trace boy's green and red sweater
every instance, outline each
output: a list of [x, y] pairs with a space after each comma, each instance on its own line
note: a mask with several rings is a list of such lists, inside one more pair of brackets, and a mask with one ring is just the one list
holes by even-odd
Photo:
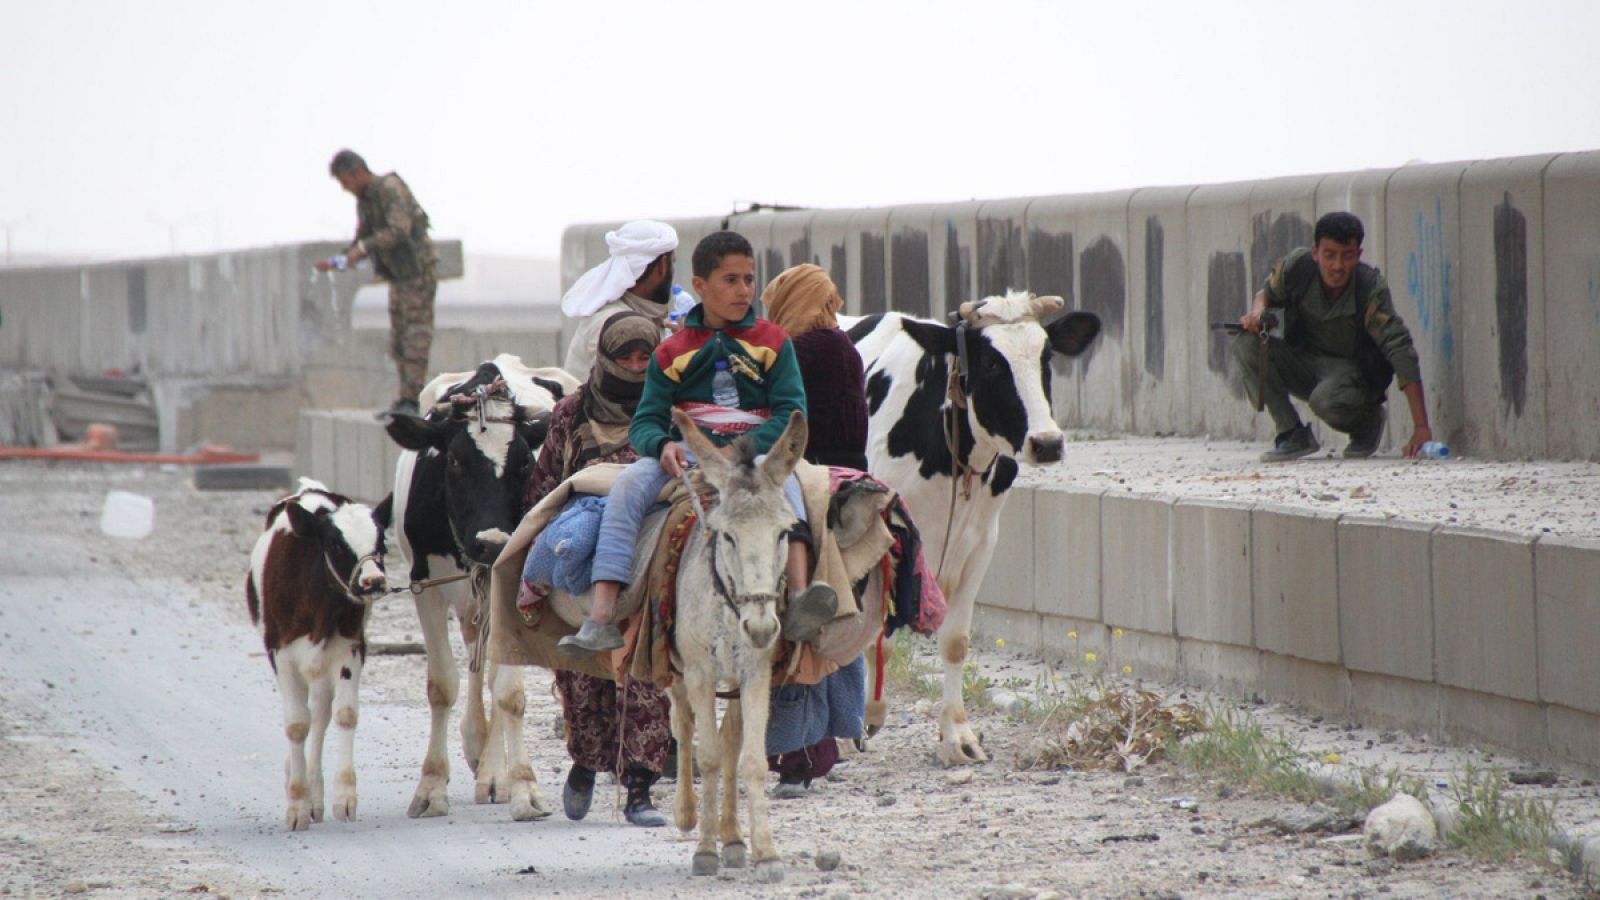
[[[783, 328], [756, 316], [752, 308], [740, 322], [719, 330], [704, 326], [702, 305], [694, 307], [685, 318], [684, 328], [666, 339], [655, 349], [649, 364], [642, 396], [630, 425], [629, 438], [637, 454], [658, 459], [666, 443], [682, 439], [671, 421], [671, 407], [684, 402], [712, 403], [712, 384], [716, 360], [740, 355], [750, 366], [730, 365], [738, 389], [740, 410], [768, 410], [771, 419], [748, 433], [760, 453], [768, 452], [786, 427], [792, 410], [806, 414], [806, 398], [793, 346]], [[706, 434], [721, 447], [733, 438]], [[751, 370], [759, 373], [759, 381], [746, 373]]]

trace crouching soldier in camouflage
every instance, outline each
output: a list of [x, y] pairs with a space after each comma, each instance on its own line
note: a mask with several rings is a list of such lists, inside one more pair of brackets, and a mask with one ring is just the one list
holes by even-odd
[[[1241, 367], [1249, 400], [1270, 412], [1278, 432], [1274, 447], [1261, 455], [1264, 462], [1294, 460], [1321, 448], [1308, 425], [1303, 424], [1289, 397], [1306, 400], [1315, 414], [1330, 426], [1351, 436], [1343, 454], [1346, 458], [1366, 458], [1376, 451], [1386, 422], [1385, 391], [1395, 377], [1409, 404], [1414, 431], [1402, 451], [1411, 458], [1432, 438], [1420, 376], [1419, 360], [1409, 331], [1394, 310], [1388, 287], [1376, 268], [1359, 262], [1364, 231], [1359, 219], [1346, 211], [1324, 215], [1315, 225], [1312, 249], [1297, 248], [1274, 266], [1263, 289], [1255, 295], [1251, 310], [1239, 320], [1244, 332], [1233, 340], [1233, 355]], [[1262, 316], [1269, 307], [1283, 309], [1284, 339], [1268, 338], [1264, 374], [1261, 349]]]
[[[348, 266], [370, 256], [377, 275], [390, 284], [391, 355], [395, 358], [399, 376], [399, 397], [389, 409], [379, 414], [381, 418], [392, 412], [418, 413], [418, 396], [426, 381], [433, 329], [437, 258], [428, 231], [428, 217], [398, 174], [373, 175], [360, 155], [347, 149], [339, 151], [330, 162], [330, 171], [341, 187], [358, 199], [358, 226], [353, 243], [345, 250]], [[319, 261], [316, 268], [326, 272], [331, 264]]]

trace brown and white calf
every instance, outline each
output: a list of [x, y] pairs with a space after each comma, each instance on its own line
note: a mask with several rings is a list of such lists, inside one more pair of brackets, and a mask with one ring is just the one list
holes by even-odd
[[253, 548], [245, 592], [249, 613], [263, 634], [267, 656], [275, 672], [283, 704], [289, 751], [286, 769], [287, 827], [301, 831], [324, 818], [322, 746], [330, 721], [337, 727], [338, 755], [332, 814], [339, 820], [354, 819], [357, 805], [356, 778], [353, 766], [353, 738], [358, 716], [358, 692], [366, 651], [364, 627], [370, 603], [388, 591], [383, 563], [384, 536], [371, 508], [328, 490], [318, 482], [302, 478], [299, 491], [277, 502], [268, 513], [265, 529]]

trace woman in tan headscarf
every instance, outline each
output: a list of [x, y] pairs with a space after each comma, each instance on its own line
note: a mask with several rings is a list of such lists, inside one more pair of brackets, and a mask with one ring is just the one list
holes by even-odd
[[867, 418], [862, 361], [849, 337], [838, 326], [836, 315], [843, 306], [843, 299], [826, 271], [813, 264], [800, 264], [784, 271], [770, 282], [761, 297], [767, 309], [766, 318], [783, 328], [791, 337], [806, 392], [810, 438], [804, 458], [814, 463], [866, 470]]
[[[629, 680], [625, 688], [611, 681], [569, 670], [556, 670], [555, 680], [562, 702], [568, 751], [573, 761], [563, 791], [563, 808], [569, 819], [583, 819], [594, 796], [595, 773], [621, 764], [620, 779], [629, 792], [623, 814], [629, 823], [649, 827], [665, 825], [665, 816], [654, 806], [649, 790], [662, 772], [670, 740], [669, 702], [665, 694], [648, 681]], [[611, 314], [603, 324], [588, 380], [579, 390], [558, 402], [552, 411], [549, 428], [529, 482], [524, 513], [570, 475], [595, 463], [630, 463], [638, 458], [629, 441], [628, 427], [641, 395], [650, 354], [662, 338], [661, 326], [652, 319], [631, 310]]]
[[[781, 273], [768, 284], [763, 295], [768, 318], [790, 334], [807, 397], [809, 439], [805, 457], [809, 462], [866, 470], [867, 418], [862, 360], [849, 337], [839, 328], [836, 316], [844, 302], [827, 272], [814, 264], [800, 264]], [[788, 685], [775, 690], [768, 731], [768, 769], [780, 775], [773, 797], [791, 800], [804, 796], [812, 780], [826, 775], [838, 758], [837, 739], [861, 737], [865, 699], [865, 661], [860, 657], [814, 686]]]

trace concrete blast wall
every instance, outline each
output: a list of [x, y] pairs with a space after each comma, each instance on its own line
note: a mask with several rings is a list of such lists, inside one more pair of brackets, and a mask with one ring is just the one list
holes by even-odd
[[[1272, 429], [1270, 418], [1249, 409], [1223, 338], [1207, 330], [1208, 321], [1237, 320], [1274, 261], [1296, 246], [1309, 245], [1315, 218], [1336, 209], [1356, 212], [1367, 226], [1364, 260], [1381, 268], [1419, 350], [1434, 433], [1458, 452], [1489, 458], [1600, 458], [1600, 303], [1600, 151], [1292, 177], [1256, 182], [869, 209], [837, 209], [737, 215], [727, 223], [753, 241], [762, 285], [788, 266], [809, 261], [829, 270], [854, 315], [892, 310], [937, 317], [964, 301], [1018, 287], [1066, 298], [1068, 308], [1095, 311], [1104, 321], [1103, 337], [1086, 357], [1055, 363], [1056, 414], [1064, 426], [1102, 428], [1137, 434], [1182, 433], [1266, 440]], [[605, 257], [604, 232], [620, 223], [572, 225], [563, 236], [563, 287]], [[721, 225], [721, 218], [671, 220], [681, 233], [679, 282], [689, 281], [687, 258], [698, 238]], [[1392, 389], [1388, 450], [1411, 433], [1404, 396]]]
[[[99, 375], [111, 369], [147, 379], [155, 399], [163, 449], [175, 450], [198, 438], [228, 441], [249, 447], [287, 445], [299, 406], [308, 399], [299, 387], [306, 367], [320, 355], [350, 345], [351, 306], [356, 290], [372, 276], [369, 270], [315, 276], [312, 263], [340, 251], [340, 243], [318, 242], [190, 256], [53, 267], [0, 269], [0, 369], [41, 371], [61, 375]], [[458, 277], [462, 271], [461, 242], [439, 240], [440, 278]]]

